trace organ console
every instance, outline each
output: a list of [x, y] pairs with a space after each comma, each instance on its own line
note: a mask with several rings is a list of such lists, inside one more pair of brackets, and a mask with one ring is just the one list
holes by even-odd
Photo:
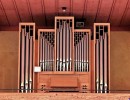
[[[38, 50], [36, 54], [38, 54], [38, 59], [35, 59], [34, 53], [36, 52], [34, 48], [35, 38], [35, 24], [33, 23], [20, 23], [19, 28], [19, 35], [20, 39], [19, 44], [19, 92], [24, 93], [33, 92], [34, 87], [34, 83], [35, 84], [37, 92], [43, 93], [44, 92], [76, 92], [89, 93], [95, 91], [93, 92], [100, 93], [108, 93], [110, 88], [109, 80], [110, 62], [109, 57], [110, 59], [110, 24], [108, 23], [95, 23], [94, 26], [94, 37], [93, 44], [95, 45], [92, 45], [91, 40], [91, 30], [89, 29], [74, 29], [74, 17], [56, 16], [55, 19], [55, 28], [53, 29], [38, 29], [38, 46]], [[34, 60], [38, 60], [38, 65], [41, 69], [41, 72], [38, 72], [36, 77], [34, 80], [34, 70], [33, 72], [34, 64]], [[93, 70], [94, 68], [94, 73], [92, 72]]]

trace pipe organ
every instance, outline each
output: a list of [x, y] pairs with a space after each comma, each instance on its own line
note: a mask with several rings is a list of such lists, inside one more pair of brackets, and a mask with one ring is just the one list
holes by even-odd
[[33, 74], [34, 60], [35, 56], [34, 58], [34, 50], [35, 34], [35, 23], [20, 23], [19, 26], [19, 45], [20, 43], [19, 48], [19, 73], [18, 77], [19, 81], [18, 84], [19, 82], [18, 86], [20, 90], [18, 91], [22, 93], [26, 92], [24, 93], [29, 93], [33, 92], [34, 80]]
[[107, 93], [110, 91], [108, 91], [110, 87], [109, 70], [110, 72], [110, 24], [106, 23], [95, 23], [94, 26], [94, 34], [95, 50], [95, 81], [96, 93]]
[[[20, 23], [19, 26], [19, 82], [19, 92], [24, 93], [38, 92], [42, 93], [47, 92], [77, 92], [88, 93], [92, 92], [101, 93], [108, 93], [110, 88], [110, 79], [109, 75], [110, 67], [110, 25], [109, 23], [94, 23], [94, 40], [91, 41], [91, 30], [89, 29], [74, 29], [74, 17], [59, 16], [55, 16], [55, 28], [53, 29], [38, 29], [38, 48], [35, 48], [35, 24], [33, 23]], [[41, 71], [34, 74], [34, 62], [38, 60], [38, 66], [41, 70]], [[35, 58], [34, 54], [37, 54], [39, 58]], [[32, 91], [34, 90], [34, 85], [36, 90], [37, 91]], [[37, 49], [36, 51], [34, 50]]]

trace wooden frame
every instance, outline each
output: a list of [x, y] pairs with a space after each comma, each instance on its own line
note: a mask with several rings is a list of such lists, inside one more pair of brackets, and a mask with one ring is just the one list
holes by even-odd
[[[95, 48], [93, 50], [95, 51], [92, 52], [94, 56], [93, 55], [94, 58], [93, 59], [94, 67], [93, 68], [94, 72], [93, 75], [94, 73], [93, 78], [94, 84], [93, 85], [93, 89], [96, 90], [96, 81], [95, 83], [96, 79], [95, 74], [96, 73], [95, 68], [95, 52], [96, 48], [95, 50], [96, 38], [96, 26], [104, 26], [102, 27], [107, 26], [108, 27], [107, 31], [108, 30], [107, 34], [108, 36], [108, 63], [107, 61], [108, 65], [108, 93], [110, 89], [110, 23], [94, 23], [94, 40], [92, 44], [93, 44], [93, 48]], [[104, 28], [103, 29], [104, 31]], [[99, 33], [100, 33], [100, 32], [99, 31]], [[104, 35], [104, 32], [103, 33]]]
[[[32, 77], [33, 77], [32, 82], [33, 85], [32, 88], [34, 88], [34, 72], [33, 69], [35, 64], [35, 23], [25, 22], [25, 23], [24, 22], [19, 23], [19, 46], [18, 46], [18, 89], [20, 89], [20, 85], [21, 83], [20, 83], [20, 52], [21, 50], [20, 50], [20, 39], [22, 39], [20, 38], [20, 34], [23, 34], [21, 32], [22, 31], [22, 26], [33, 26], [32, 32], [33, 31], [33, 34], [32, 35], [33, 35], [32, 43], [33, 43], [33, 54], [32, 57], [33, 57], [33, 65], [32, 64], [33, 68], [32, 68]], [[19, 93], [19, 90], [18, 90]], [[33, 89], [32, 92], [33, 92]], [[29, 31], [31, 31], [29, 30]], [[30, 29], [30, 28], [29, 29]], [[30, 32], [29, 32], [30, 33]]]

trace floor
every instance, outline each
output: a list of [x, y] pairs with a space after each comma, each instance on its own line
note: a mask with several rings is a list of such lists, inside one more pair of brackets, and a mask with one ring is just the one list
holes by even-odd
[[103, 94], [87, 93], [27, 93], [29, 94], [23, 93], [0, 93], [0, 100], [130, 100], [129, 97], [130, 99], [130, 94], [118, 94], [114, 93], [116, 94], [112, 93], [114, 94], [109, 93], [111, 94]]

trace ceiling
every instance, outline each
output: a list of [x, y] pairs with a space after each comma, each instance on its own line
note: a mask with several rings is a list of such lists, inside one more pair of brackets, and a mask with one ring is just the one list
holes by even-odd
[[[77, 19], [85, 19], [86, 21], [86, 25], [88, 26], [92, 26], [94, 22], [110, 22], [112, 26], [130, 26], [130, 0], [0, 0], [0, 26], [18, 26], [19, 22], [34, 22], [39, 26], [53, 26], [54, 24], [54, 17], [57, 16], [63, 15], [68, 16], [73, 16]], [[67, 7], [67, 9], [65, 13], [62, 12], [62, 7]]]

